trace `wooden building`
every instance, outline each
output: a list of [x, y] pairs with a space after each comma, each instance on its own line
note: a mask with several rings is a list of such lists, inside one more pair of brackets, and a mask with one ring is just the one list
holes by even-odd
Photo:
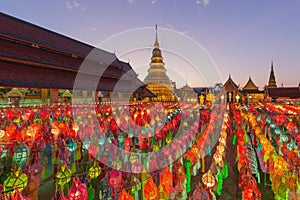
[[[121, 95], [142, 96], [153, 95], [139, 79], [129, 64], [121, 61], [114, 54], [46, 29], [30, 23], [2, 13], [0, 13], [0, 88], [0, 98], [4, 102], [10, 100], [18, 101], [26, 99], [39, 99], [42, 103], [49, 102], [68, 101], [76, 96], [80, 97], [85, 101], [98, 101], [98, 97], [110, 98], [113, 92]], [[84, 77], [83, 81], [76, 83], [78, 76]], [[7, 91], [7, 88], [21, 88]]]

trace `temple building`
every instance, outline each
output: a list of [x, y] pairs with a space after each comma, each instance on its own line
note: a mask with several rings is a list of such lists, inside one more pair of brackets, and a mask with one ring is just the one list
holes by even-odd
[[260, 91], [258, 87], [255, 85], [250, 76], [249, 75], [249, 79], [245, 86], [242, 89], [242, 94], [244, 95], [245, 101], [249, 102], [250, 101], [262, 99], [264, 99], [264, 91]]
[[266, 99], [271, 100], [285, 100], [296, 99], [300, 99], [300, 83], [295, 87], [277, 87], [273, 66], [273, 61], [271, 65], [271, 69], [268, 86], [265, 89], [265, 93]]
[[243, 102], [248, 103], [248, 102], [264, 100], [281, 100], [300, 99], [300, 84], [295, 87], [277, 87], [274, 70], [273, 63], [272, 61], [271, 65], [271, 69], [269, 77], [268, 85], [262, 91], [256, 86], [251, 77], [250, 76], [247, 82], [243, 88], [239, 88], [239, 87], [232, 79], [230, 75], [228, 79], [222, 88], [225, 90], [225, 94], [224, 98], [226, 102], [232, 103]]
[[144, 80], [144, 82], [147, 86], [147, 87], [152, 93], [156, 95], [157, 96], [151, 99], [154, 101], [172, 101], [176, 100], [176, 96], [174, 94], [174, 87], [172, 82], [166, 72], [165, 64], [163, 61], [162, 52], [161, 52], [158, 40], [157, 25], [156, 28], [156, 34], [155, 41], [150, 64], [150, 68], [148, 69], [148, 73]]
[[[59, 102], [70, 102], [74, 100], [85, 102], [97, 102], [100, 98], [105, 99], [109, 99], [114, 95], [118, 95], [125, 98], [134, 98], [139, 99], [149, 95], [153, 95], [146, 87], [142, 81], [137, 78], [137, 75], [129, 64], [121, 61], [114, 54], [68, 37], [63, 35], [2, 13], [0, 13], [0, 67], [1, 71], [0, 76], [0, 104], [5, 105], [9, 104], [16, 105], [22, 104], [26, 105], [31, 104], [41, 104]], [[83, 76], [85, 79], [75, 86], [75, 82], [78, 75]], [[88, 66], [83, 69], [81, 68], [83, 61]], [[125, 78], [121, 78], [125, 74], [127, 74]]]
[[184, 102], [197, 102], [198, 97], [196, 96], [198, 96], [196, 92], [195, 93], [194, 88], [190, 87], [187, 82], [182, 88], [176, 89], [176, 94], [178, 98], [179, 101]]
[[240, 90], [239, 91], [239, 87], [232, 79], [230, 74], [229, 77], [227, 81], [225, 83], [223, 87], [225, 91], [225, 97], [223, 97], [225, 101], [229, 103], [233, 103], [240, 102], [240, 99], [241, 101], [243, 95], [242, 94]]

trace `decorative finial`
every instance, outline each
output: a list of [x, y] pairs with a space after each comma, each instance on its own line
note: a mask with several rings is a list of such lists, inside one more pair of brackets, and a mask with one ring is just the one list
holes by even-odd
[[157, 22], [155, 27], [156, 35], [155, 42], [154, 46], [159, 47], [158, 38], [158, 31], [156, 30], [158, 30], [157, 26]]
[[272, 60], [271, 67], [272, 72], [273, 70], [273, 62]]

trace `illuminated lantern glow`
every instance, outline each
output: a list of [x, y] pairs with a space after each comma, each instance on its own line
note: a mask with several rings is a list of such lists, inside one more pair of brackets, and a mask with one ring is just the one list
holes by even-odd
[[134, 200], [134, 197], [127, 193], [126, 190], [123, 189], [122, 193], [121, 194], [118, 199], [119, 200]]
[[143, 190], [144, 196], [146, 199], [147, 200], [155, 200], [158, 196], [158, 189], [152, 178], [153, 177], [149, 178], [144, 186], [144, 192]]
[[0, 141], [3, 137], [4, 139], [5, 133], [5, 131], [4, 130], [0, 130]]
[[81, 183], [79, 178], [74, 176], [72, 186], [70, 190], [68, 192], [69, 200], [87, 200], [88, 198], [88, 194], [87, 190], [86, 185]]
[[30, 155], [30, 151], [26, 146], [24, 143], [22, 143], [19, 148], [15, 151], [13, 158], [15, 162], [16, 161], [20, 166], [23, 166], [25, 163], [27, 159]]
[[186, 191], [189, 192], [191, 191], [191, 170], [190, 168], [192, 164], [190, 160], [188, 158], [184, 160], [184, 163], [185, 173], [187, 177], [186, 187]]
[[13, 192], [14, 190], [23, 191], [25, 187], [26, 187], [28, 183], [28, 179], [26, 175], [21, 172], [21, 169], [19, 169], [16, 171], [11, 173], [11, 175], [5, 180], [3, 184], [4, 188], [4, 192], [9, 193]]
[[168, 167], [164, 168], [164, 169], [160, 175], [160, 182], [164, 192], [168, 195], [169, 195], [173, 188], [172, 187], [173, 182], [172, 180], [173, 176], [172, 178], [172, 173], [170, 171], [169, 167]]
[[56, 178], [56, 184], [60, 186], [64, 186], [67, 183], [71, 181], [71, 177], [72, 173], [71, 170], [64, 165], [63, 164], [58, 172], [57, 171]]
[[205, 186], [210, 188], [214, 186], [215, 184], [215, 180], [216, 182], [215, 178], [212, 173], [211, 170], [208, 170], [208, 172], [204, 174], [203, 173], [202, 180], [202, 181]]
[[57, 140], [58, 138], [58, 136], [60, 132], [59, 128], [57, 126], [53, 126], [51, 130], [51, 132], [53, 135], [54, 140]]
[[109, 172], [109, 184], [111, 187], [115, 187], [120, 185], [122, 182], [122, 174], [121, 172], [116, 170], [111, 170], [113, 171]]
[[98, 164], [97, 162], [94, 162], [93, 166], [91, 166], [89, 170], [88, 175], [91, 179], [95, 179], [95, 178], [99, 177], [99, 176], [101, 173], [101, 168]]

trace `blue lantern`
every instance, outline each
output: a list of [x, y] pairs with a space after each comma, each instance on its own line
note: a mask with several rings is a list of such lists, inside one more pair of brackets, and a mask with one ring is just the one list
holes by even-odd
[[70, 163], [73, 163], [74, 162], [75, 154], [75, 150], [76, 150], [78, 145], [77, 144], [74, 140], [75, 139], [70, 138], [70, 136], [69, 136], [66, 142], [67, 142], [67, 148], [70, 152], [71, 153], [70, 158]]

